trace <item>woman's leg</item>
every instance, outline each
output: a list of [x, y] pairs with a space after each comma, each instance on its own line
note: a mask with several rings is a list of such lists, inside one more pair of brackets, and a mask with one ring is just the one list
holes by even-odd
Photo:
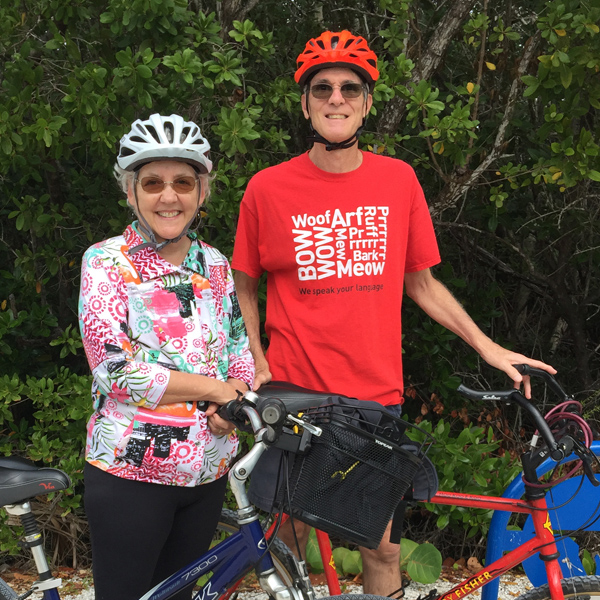
[[[137, 600], [155, 585], [199, 556], [208, 549], [221, 511], [227, 478], [194, 488], [176, 487], [128, 480], [108, 474], [86, 463], [85, 468], [85, 506], [91, 533], [93, 570], [96, 600]], [[190, 600], [191, 589], [177, 596], [174, 600]]]
[[[176, 511], [169, 536], [164, 545], [159, 558], [152, 585], [155, 585], [199, 557], [209, 549], [222, 509], [227, 481], [227, 477], [223, 477], [218, 480], [195, 488], [181, 488], [180, 502]], [[189, 590], [184, 590], [171, 600], [190, 600], [193, 581]]]

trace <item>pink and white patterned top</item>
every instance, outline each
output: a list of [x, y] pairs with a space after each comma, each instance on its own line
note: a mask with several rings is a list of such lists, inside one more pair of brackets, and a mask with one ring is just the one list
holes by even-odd
[[85, 350], [93, 374], [92, 395], [94, 412], [88, 423], [86, 460], [98, 468], [120, 477], [154, 483], [192, 487], [213, 481], [226, 473], [238, 447], [237, 435], [215, 436], [210, 432], [202, 405], [192, 402], [159, 405], [173, 370], [209, 376], [224, 381], [232, 377], [253, 385], [254, 365], [228, 261], [220, 252], [189, 234], [192, 244], [183, 264], [175, 266], [162, 259], [152, 248], [146, 248], [130, 256], [128, 249], [144, 242], [132, 223], [122, 235], [94, 244], [83, 256], [79, 309], [79, 322]]

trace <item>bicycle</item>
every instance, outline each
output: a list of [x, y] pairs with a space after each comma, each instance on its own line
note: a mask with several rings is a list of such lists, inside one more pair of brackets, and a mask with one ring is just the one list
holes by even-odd
[[[230, 485], [236, 500], [235, 525], [238, 530], [197, 559], [147, 592], [140, 600], [166, 600], [210, 573], [210, 578], [193, 594], [194, 600], [214, 600], [222, 596], [241, 576], [254, 569], [261, 587], [274, 600], [316, 600], [304, 562], [298, 561], [284, 545], [276, 540], [267, 543], [256, 511], [247, 498], [245, 487], [246, 481], [259, 458], [270, 446], [280, 441], [288, 447], [292, 444], [300, 453], [309, 450], [312, 437], [322, 435], [323, 428], [289, 414], [280, 399], [263, 399], [251, 392], [247, 392], [243, 401], [235, 400], [220, 408], [220, 414], [240, 427], [249, 428], [254, 432], [255, 443], [248, 453], [233, 465], [229, 473]], [[34, 592], [42, 592], [44, 600], [61, 600], [58, 589], [63, 582], [52, 575], [43, 549], [41, 532], [31, 508], [30, 500], [36, 496], [64, 490], [70, 486], [69, 476], [58, 469], [41, 468], [19, 457], [0, 457], [0, 505], [10, 515], [19, 519], [24, 529], [22, 544], [32, 552], [39, 578], [28, 591], [20, 596], [2, 579], [0, 579], [0, 600], [23, 600]], [[376, 597], [365, 595], [355, 595], [352, 600], [369, 600]]]
[[[319, 447], [328, 453], [329, 442], [319, 442], [324, 431], [328, 432], [333, 426], [358, 436], [362, 442], [396, 460], [396, 454], [410, 463], [412, 459], [397, 452], [406, 423], [401, 420], [396, 429], [388, 425], [399, 420], [390, 417], [382, 429], [364, 432], [345, 416], [338, 420], [332, 408], [305, 409], [315, 401], [306, 394], [286, 408], [280, 398], [262, 397], [248, 391], [244, 401], [233, 401], [221, 409], [224, 416], [240, 427], [250, 425], [256, 441], [252, 449], [231, 468], [229, 478], [238, 507], [234, 517], [238, 530], [195, 561], [150, 590], [139, 600], [165, 600], [201, 577], [212, 574], [194, 595], [194, 600], [211, 600], [226, 596], [242, 575], [254, 568], [262, 589], [274, 600], [314, 600], [315, 596], [304, 563], [296, 559], [289, 550], [274, 542], [266, 540], [255, 510], [246, 497], [245, 483], [260, 456], [271, 445], [286, 448], [300, 457], [298, 470], [302, 471], [304, 461], [310, 461]], [[545, 526], [549, 519], [544, 492], [534, 482], [539, 481], [535, 469], [549, 453], [558, 463], [574, 452], [581, 461], [588, 479], [597, 483], [591, 469], [592, 458], [586, 446], [570, 431], [557, 440], [537, 409], [516, 390], [485, 392], [462, 388], [462, 392], [475, 399], [518, 402], [532, 416], [548, 450], [531, 450], [523, 460], [524, 472], [528, 482], [527, 498], [520, 500], [440, 492], [431, 500], [437, 503], [469, 507], [481, 507], [533, 515], [536, 537], [493, 563], [444, 594], [427, 596], [427, 600], [453, 600], [468, 595], [537, 552], [543, 552], [549, 583], [524, 594], [520, 600], [562, 600], [566, 598], [600, 596], [600, 577], [591, 576], [561, 580], [555, 537]], [[19, 517], [25, 529], [24, 543], [33, 553], [39, 578], [31, 590], [42, 591], [44, 600], [60, 600], [58, 589], [61, 582], [52, 576], [41, 545], [41, 536], [28, 500], [39, 494], [66, 489], [69, 485], [69, 477], [59, 470], [37, 467], [23, 460], [9, 457], [0, 460], [0, 504], [11, 514]], [[362, 466], [351, 448], [348, 465], [338, 470], [340, 481], [344, 482], [350, 473], [356, 473]], [[17, 600], [26, 598], [31, 591], [20, 597], [0, 578], [0, 600]], [[371, 600], [378, 597], [359, 594], [336, 596], [341, 600]], [[276, 569], [271, 554], [283, 551], [283, 558]], [[292, 512], [301, 512], [303, 519], [310, 511], [292, 505]], [[395, 492], [404, 494], [407, 489], [395, 481]], [[419, 467], [419, 460], [415, 459], [405, 476]], [[295, 416], [298, 410], [306, 410], [302, 419]], [[319, 524], [323, 525], [323, 516], [315, 515]], [[330, 531], [337, 532], [338, 522]]]

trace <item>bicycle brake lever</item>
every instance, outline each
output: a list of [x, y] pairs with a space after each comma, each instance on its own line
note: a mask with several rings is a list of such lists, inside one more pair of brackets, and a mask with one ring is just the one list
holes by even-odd
[[322, 433], [322, 429], [303, 420], [288, 414], [287, 419], [298, 425], [303, 427], [313, 435], [319, 437]]
[[597, 487], [600, 486], [600, 482], [593, 471], [592, 466], [592, 454], [588, 448], [579, 442], [575, 441], [575, 446], [574, 451], [577, 456], [581, 459], [585, 475], [593, 486]]

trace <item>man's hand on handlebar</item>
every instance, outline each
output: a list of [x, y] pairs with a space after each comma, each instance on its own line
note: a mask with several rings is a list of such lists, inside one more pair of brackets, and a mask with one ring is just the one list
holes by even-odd
[[258, 390], [262, 385], [267, 383], [271, 381], [272, 377], [267, 360], [263, 354], [262, 358], [255, 356], [255, 376], [253, 386], [253, 391]]
[[530, 377], [527, 375], [523, 375], [513, 366], [517, 364], [526, 364], [532, 367], [546, 371], [553, 375], [557, 373], [556, 369], [544, 362], [532, 359], [504, 348], [496, 343], [482, 355], [485, 361], [492, 366], [504, 371], [514, 382], [514, 388], [519, 389], [523, 385], [525, 398], [531, 399], [531, 388]]

